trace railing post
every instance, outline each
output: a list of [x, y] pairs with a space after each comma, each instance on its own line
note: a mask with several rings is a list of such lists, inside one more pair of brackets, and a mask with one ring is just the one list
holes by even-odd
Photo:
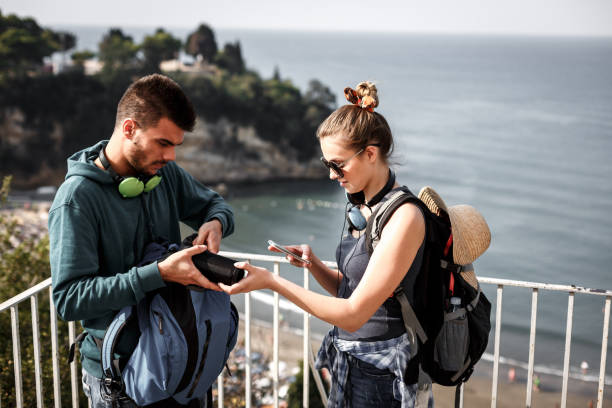
[[[309, 362], [310, 340], [310, 332], [309, 315], [305, 310], [303, 313], [303, 333], [304, 331], [303, 345], [303, 408], [309, 408]], [[307, 268], [304, 268], [304, 287], [307, 291], [309, 288], [309, 272]]]
[[605, 300], [604, 313], [604, 317], [602, 339], [602, 344], [600, 366], [600, 370], [598, 388], [598, 395], [597, 408], [602, 408], [603, 404], [603, 398], [604, 384], [606, 368], [606, 358], [608, 342], [609, 330], [610, 309], [612, 297], [607, 296]]
[[60, 374], [58, 353], [57, 320], [57, 315], [53, 299], [52, 286], [49, 287], [50, 317], [51, 332], [52, 352], [53, 380], [54, 390], [54, 404], [55, 408], [61, 408], [61, 391]]
[[223, 373], [222, 373], [218, 376], [217, 381], [217, 387], [218, 395], [217, 393], [218, 403], [218, 408], [223, 408], [224, 392], [223, 382], [224, 383], [223, 377]]
[[571, 341], [573, 318], [573, 313], [574, 301], [575, 293], [570, 291], [568, 299], [568, 306], [566, 328], [566, 337], [565, 346], [564, 363], [563, 374], [562, 391], [561, 408], [565, 408], [567, 401], [567, 388], [569, 372], [570, 358]]
[[18, 305], [16, 304], [10, 307], [13, 349], [14, 377], [15, 375], [15, 390], [16, 406], [19, 408], [23, 408], [23, 388], [21, 366], [20, 343], [19, 324], [18, 309]]
[[[51, 280], [47, 279], [12, 298], [0, 304], [0, 312], [10, 308], [15, 382], [15, 397], [17, 407], [23, 407], [26, 399], [31, 400], [35, 391], [37, 406], [41, 407], [44, 401], [43, 394], [40, 327], [37, 293], [48, 288], [50, 296], [49, 304], [50, 308], [54, 406], [61, 407], [61, 379], [59, 357], [57, 315], [52, 295]], [[529, 347], [529, 362], [527, 368], [527, 386], [526, 407], [531, 406], [535, 359], [535, 348], [539, 289], [568, 293], [568, 314], [567, 314], [562, 396], [561, 407], [565, 407], [567, 403], [568, 384], [570, 373], [570, 360], [575, 294], [580, 293], [605, 297], [601, 355], [599, 377], [597, 407], [602, 408], [604, 399], [604, 389], [606, 382], [606, 364], [610, 318], [610, 310], [612, 306], [612, 291], [561, 285], [484, 278], [482, 282], [497, 286], [497, 300], [494, 360], [492, 378], [492, 389], [491, 406], [496, 407], [498, 393], [503, 294], [504, 286], [530, 288], [532, 292], [531, 325]], [[31, 304], [34, 373], [36, 389], [23, 389], [23, 372], [20, 343], [18, 304], [29, 299]], [[325, 391], [314, 367], [314, 357], [310, 340], [310, 314], [303, 312], [304, 331], [303, 344], [304, 360], [303, 399], [302, 406], [309, 407], [309, 387], [310, 369], [315, 375], [315, 382], [324, 400]], [[252, 378], [251, 323], [251, 296], [245, 293], [245, 372], [246, 406], [250, 408], [252, 404]], [[274, 294], [274, 323], [273, 366], [275, 407], [279, 406], [279, 375], [280, 313], [279, 296]], [[72, 407], [78, 406], [79, 376], [77, 362], [70, 365], [72, 392]], [[280, 274], [280, 262], [268, 255], [255, 259], [274, 263], [274, 273]], [[223, 407], [223, 379], [220, 375], [217, 385], [219, 393], [219, 407]], [[75, 332], [75, 322], [68, 322], [69, 341], [74, 342]], [[309, 271], [304, 268], [304, 288], [309, 289]], [[459, 403], [463, 405], [463, 388]], [[7, 403], [0, 400], [0, 408]], [[0, 388], [6, 389], [8, 385], [2, 384]], [[24, 373], [28, 377], [32, 373]]]
[[532, 388], [533, 374], [534, 364], [535, 346], [536, 328], [537, 312], [538, 290], [537, 288], [534, 288], [532, 292], [532, 299], [531, 322], [530, 335], [529, 352], [528, 373], [526, 389], [526, 407], [529, 408], [531, 407], [532, 399]]
[[251, 384], [252, 380], [251, 375], [251, 297], [250, 293], [245, 293], [245, 408], [251, 408]]
[[30, 296], [32, 327], [32, 338], [33, 344], [35, 376], [36, 398], [38, 408], [43, 408], [43, 401], [42, 397], [43, 393], [42, 386], [42, 374], [40, 358], [40, 341], [39, 318], [38, 307], [37, 294]]
[[[274, 407], [279, 408], [279, 395], [278, 391], [279, 383], [279, 295], [275, 290], [273, 294], [274, 298], [273, 310], [274, 308], [273, 319], [273, 389]], [[280, 262], [274, 262], [273, 270], [275, 275], [280, 275]]]
[[[76, 358], [70, 363], [71, 379], [72, 407], [77, 408], [79, 407], [79, 391], [78, 384], [77, 363]], [[75, 341], [75, 322], [71, 320], [68, 324], [69, 332], [69, 344], [72, 345]]]
[[491, 408], [496, 408], [497, 390], [499, 366], [500, 345], [501, 325], [502, 307], [503, 285], [498, 285], [497, 292], [496, 316], [495, 331], [494, 356], [493, 376], [492, 381], [492, 389]]
[[312, 352], [312, 348], [309, 348], [309, 362], [311, 369], [313, 372], [313, 377], [323, 404], [326, 404], [327, 398], [326, 392], [321, 377], [316, 370], [315, 366], [315, 362], [314, 353]]

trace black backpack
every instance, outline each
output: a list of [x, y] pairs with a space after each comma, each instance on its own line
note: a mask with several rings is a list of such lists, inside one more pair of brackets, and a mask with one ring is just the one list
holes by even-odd
[[374, 211], [368, 222], [366, 230], [366, 245], [371, 255], [379, 239], [383, 228], [395, 210], [401, 205], [407, 202], [413, 203], [420, 208], [425, 218], [426, 232], [422, 266], [415, 282], [412, 305], [408, 300], [401, 285], [393, 292], [401, 307], [404, 324], [418, 351], [409, 361], [405, 381], [410, 384], [418, 381], [419, 365], [431, 378], [432, 382], [447, 386], [458, 386], [469, 379], [477, 362], [485, 351], [491, 326], [490, 321], [491, 304], [482, 292], [474, 275], [472, 265], [457, 265], [453, 259], [451, 225], [449, 215], [445, 212], [433, 213], [421, 199], [412, 194], [405, 186], [390, 192]]

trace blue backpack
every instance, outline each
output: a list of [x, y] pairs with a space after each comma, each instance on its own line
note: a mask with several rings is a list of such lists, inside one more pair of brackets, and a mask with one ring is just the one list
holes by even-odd
[[[104, 392], [111, 399], [128, 397], [139, 406], [184, 406], [195, 400], [211, 399], [211, 386], [221, 372], [237, 340], [239, 318], [237, 310], [225, 293], [200, 288], [196, 290], [169, 281], [165, 287], [151, 293], [135, 306], [123, 307], [107, 328], [101, 348]], [[136, 319], [141, 333], [136, 347], [126, 364], [115, 358], [114, 349], [121, 332], [131, 319]], [[149, 252], [152, 259], [157, 257]]]

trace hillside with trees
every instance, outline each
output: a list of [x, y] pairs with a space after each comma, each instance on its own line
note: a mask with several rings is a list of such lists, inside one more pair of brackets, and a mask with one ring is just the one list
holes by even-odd
[[[335, 107], [335, 98], [326, 85], [313, 79], [304, 94], [287, 79], [282, 79], [276, 71], [272, 78], [264, 78], [246, 66], [239, 41], [217, 46], [214, 30], [202, 23], [183, 41], [160, 27], [137, 43], [119, 28], [110, 28], [99, 42], [98, 49], [72, 52], [70, 65], [61, 72], [54, 72], [46, 62], [53, 53], [68, 54], [78, 40], [73, 34], [42, 28], [32, 19], [11, 15], [5, 16], [0, 12], [0, 176], [12, 174], [14, 188], [32, 188], [42, 185], [60, 185], [65, 173], [67, 157], [74, 152], [111, 136], [116, 106], [123, 92], [135, 78], [159, 71], [178, 81], [192, 100], [198, 114], [198, 124], [195, 131], [186, 135], [184, 146], [177, 150], [177, 161], [203, 182], [245, 182], [283, 178], [324, 178], [324, 170], [317, 161], [319, 149], [315, 134], [316, 127]], [[193, 63], [176, 65], [174, 69], [161, 71], [166, 61], [175, 60], [181, 51], [192, 57]], [[88, 67], [96, 62], [100, 68], [94, 73], [88, 72]]]

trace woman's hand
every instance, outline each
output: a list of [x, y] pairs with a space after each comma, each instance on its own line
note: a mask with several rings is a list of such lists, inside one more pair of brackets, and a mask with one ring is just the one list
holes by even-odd
[[267, 289], [271, 288], [273, 274], [265, 268], [259, 267], [252, 265], [247, 262], [237, 262], [233, 265], [239, 269], [243, 269], [248, 272], [245, 277], [238, 282], [230, 286], [220, 283], [218, 285], [223, 291], [230, 295], [249, 292], [260, 289]]
[[[311, 246], [304, 244], [300, 245], [292, 245], [284, 246], [286, 249], [311, 262], [310, 264], [306, 264], [300, 260], [290, 255], [286, 255], [286, 259], [289, 261], [291, 265], [302, 268], [304, 267], [309, 268], [313, 265], [312, 260], [313, 256]], [[268, 246], [268, 250], [274, 252], [282, 252], [276, 248], [272, 246]]]

